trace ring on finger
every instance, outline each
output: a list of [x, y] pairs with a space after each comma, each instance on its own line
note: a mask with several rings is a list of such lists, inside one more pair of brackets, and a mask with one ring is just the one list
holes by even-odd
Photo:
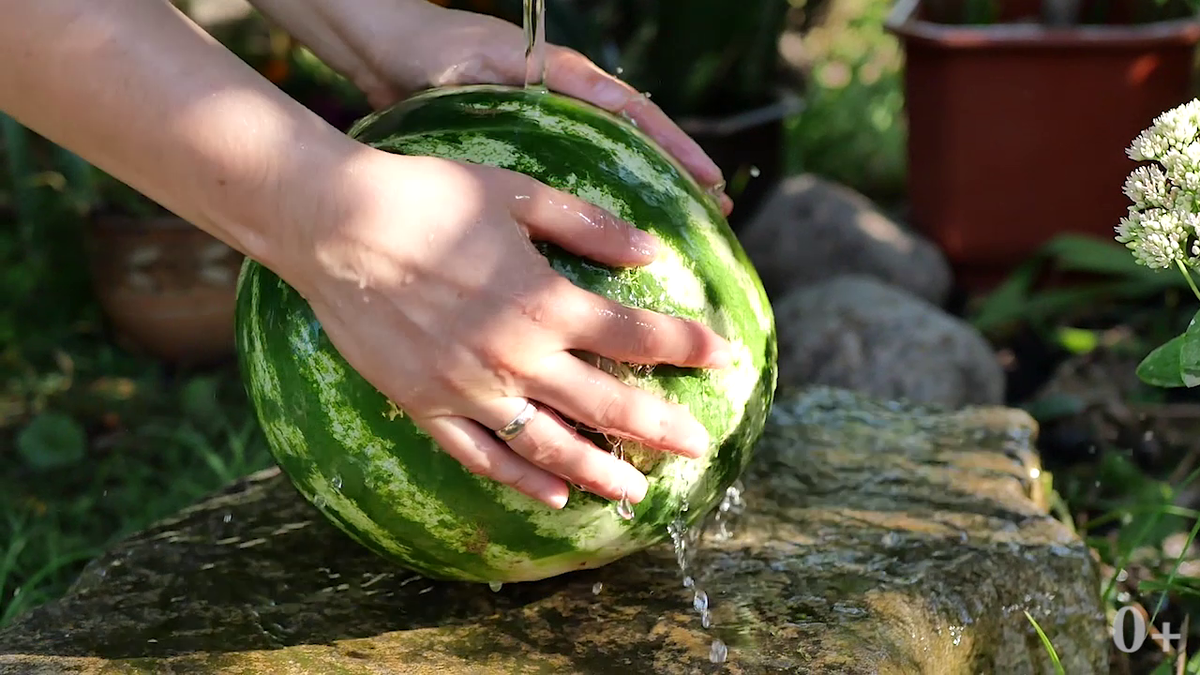
[[497, 437], [506, 442], [511, 441], [521, 434], [532, 419], [534, 418], [538, 411], [537, 407], [533, 402], [526, 400], [525, 405], [519, 413], [508, 423], [500, 429], [495, 431]]

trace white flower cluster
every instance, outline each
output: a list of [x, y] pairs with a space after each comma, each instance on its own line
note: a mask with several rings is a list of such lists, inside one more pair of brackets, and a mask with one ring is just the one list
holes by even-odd
[[1200, 161], [1200, 100], [1193, 100], [1158, 116], [1150, 128], [1142, 132], [1132, 143], [1126, 152], [1131, 159], [1153, 163], [1136, 168], [1125, 181], [1124, 192], [1133, 203], [1116, 228], [1116, 240], [1129, 248], [1138, 262], [1152, 268], [1174, 267], [1181, 263], [1200, 270]]

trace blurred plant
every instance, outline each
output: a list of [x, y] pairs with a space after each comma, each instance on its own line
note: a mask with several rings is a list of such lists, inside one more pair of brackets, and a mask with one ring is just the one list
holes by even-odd
[[[747, 0], [738, 4], [722, 0], [546, 0], [546, 36], [549, 41], [576, 49], [610, 72], [616, 73], [639, 90], [650, 92], [656, 103], [674, 117], [734, 114], [774, 102], [779, 39], [785, 27], [790, 0]], [[431, 0], [440, 5], [486, 13], [520, 24], [522, 19], [522, 0]]]
[[797, 70], [805, 73], [805, 112], [788, 120], [789, 141], [786, 147], [789, 172], [811, 172], [850, 186], [879, 202], [894, 204], [903, 202], [906, 189], [906, 133], [902, 76], [902, 54], [898, 40], [882, 27], [891, 5], [887, 0], [840, 0], [835, 3], [824, 3], [819, 0], [792, 0], [796, 10], [811, 18], [812, 24], [805, 32], [801, 44], [792, 46], [792, 60]]
[[[1130, 249], [1137, 264], [1153, 270], [1177, 269], [1195, 296], [1200, 297], [1193, 273], [1200, 271], [1200, 100], [1195, 99], [1158, 116], [1150, 127], [1139, 134], [1126, 151], [1132, 160], [1149, 163], [1132, 170], [1123, 189], [1132, 203], [1127, 216], [1122, 218], [1117, 228], [1116, 240]], [[1152, 351], [1138, 366], [1137, 375], [1148, 384], [1161, 387], [1194, 387], [1200, 384], [1200, 312], [1196, 312], [1184, 332]]]
[[785, 28], [789, 4], [788, 0], [748, 0], [738, 3], [721, 0], [614, 0], [608, 24], [600, 29], [604, 34], [618, 36], [612, 48], [624, 79], [644, 91], [652, 92], [655, 101], [672, 116], [705, 116], [733, 114], [773, 102], [777, 85], [778, 42]]

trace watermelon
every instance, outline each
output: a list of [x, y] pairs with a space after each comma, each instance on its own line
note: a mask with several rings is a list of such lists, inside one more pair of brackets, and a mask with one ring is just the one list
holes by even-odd
[[774, 316], [758, 276], [712, 198], [680, 166], [630, 121], [580, 101], [544, 91], [488, 85], [431, 89], [361, 119], [348, 133], [358, 141], [391, 153], [435, 156], [513, 169], [589, 201], [658, 236], [664, 245], [660, 257], [644, 268], [612, 269], [545, 244], [540, 247], [555, 269], [576, 284], [627, 305], [699, 320], [727, 339], [733, 347], [734, 365], [722, 370], [598, 363], [624, 380], [687, 406], [712, 435], [709, 454], [695, 460], [593, 435], [600, 446], [622, 453], [649, 478], [649, 491], [630, 520], [618, 512], [618, 504], [574, 488], [564, 509], [555, 510], [500, 483], [469, 473], [348, 364], [331, 343], [303, 297], [270, 270], [248, 259], [239, 276], [236, 318], [239, 362], [248, 394], [275, 460], [301, 494], [353, 539], [381, 555], [430, 578], [491, 583], [530, 581], [603, 565], [668, 539], [668, 525], [688, 527], [715, 507], [745, 467], [764, 426], [775, 392], [777, 354]]

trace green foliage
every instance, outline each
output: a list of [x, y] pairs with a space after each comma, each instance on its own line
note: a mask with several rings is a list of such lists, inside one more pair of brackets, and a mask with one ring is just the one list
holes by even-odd
[[1024, 614], [1035, 630], [1041, 642], [1049, 657], [1057, 675], [1065, 675], [1065, 670], [1057, 653], [1051, 642], [1039, 624], [1027, 610]]
[[27, 465], [38, 471], [48, 471], [78, 462], [83, 459], [86, 449], [86, 437], [83, 429], [72, 417], [57, 411], [47, 411], [36, 416], [17, 436], [17, 448]]
[[652, 92], [656, 102], [671, 115], [679, 116], [731, 114], [771, 102], [777, 85], [778, 40], [784, 29], [789, 5], [787, 0], [746, 0], [736, 3], [725, 0], [618, 0], [614, 14], [615, 24], [609, 28], [625, 38], [615, 45], [624, 78], [639, 89]]
[[[640, 90], [650, 92], [657, 104], [674, 117], [703, 116], [733, 114], [771, 103], [777, 86], [777, 44], [786, 24], [789, 0], [747, 0], [737, 3], [720, 0], [546, 0], [546, 36], [549, 41], [576, 49], [610, 72], [619, 72], [622, 78]], [[452, 7], [485, 12], [519, 24], [522, 19], [522, 0], [498, 0], [491, 2], [463, 0], [445, 3]]]
[[[1042, 323], [1057, 319], [1103, 300], [1137, 300], [1155, 296], [1167, 290], [1185, 288], [1186, 284], [1178, 276], [1149, 269], [1137, 263], [1123, 246], [1106, 240], [1073, 234], [1064, 234], [1051, 239], [1033, 256], [1014, 271], [1007, 280], [985, 298], [972, 312], [969, 318], [972, 324], [981, 331], [994, 332], [1018, 322]], [[1091, 283], [1046, 288], [1039, 285], [1038, 281], [1050, 273], [1062, 274], [1071, 273], [1093, 275], [1097, 279]]]
[[[826, 3], [803, 38], [806, 58], [805, 110], [787, 122], [788, 141], [785, 151], [789, 172], [810, 172], [841, 183], [884, 203], [904, 200], [907, 161], [901, 50], [897, 39], [882, 28], [891, 3], [878, 0], [842, 0]], [[797, 10], [815, 11], [813, 0], [797, 1]]]

